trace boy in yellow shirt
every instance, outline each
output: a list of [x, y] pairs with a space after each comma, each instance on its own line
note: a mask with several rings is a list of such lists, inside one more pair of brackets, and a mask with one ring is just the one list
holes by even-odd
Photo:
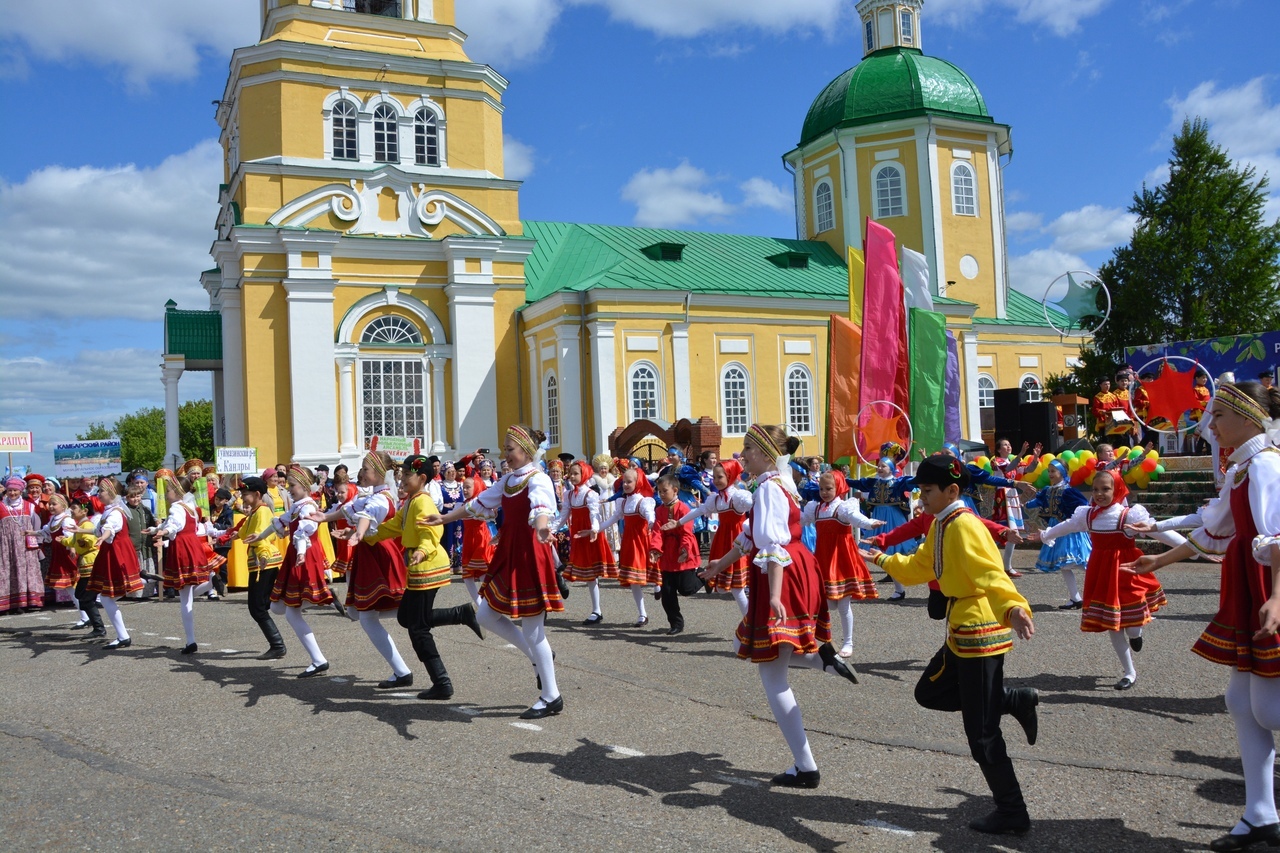
[[75, 596], [80, 609], [84, 613], [91, 628], [90, 638], [106, 637], [105, 626], [101, 617], [97, 592], [88, 592], [86, 588], [99, 550], [94, 523], [90, 520], [91, 504], [86, 500], [73, 500], [70, 506], [71, 516], [76, 525], [76, 532], [60, 540], [61, 544], [77, 556], [78, 581], [75, 588]]
[[248, 608], [251, 616], [259, 626], [269, 644], [269, 649], [257, 658], [263, 660], [281, 659], [286, 655], [285, 643], [270, 614], [270, 595], [283, 559], [272, 527], [275, 516], [263, 500], [268, 491], [267, 483], [260, 477], [248, 476], [243, 479], [239, 490], [246, 518], [235, 531], [236, 537], [244, 541], [248, 547]]
[[964, 464], [951, 456], [937, 455], [922, 461], [916, 474], [924, 511], [936, 516], [922, 546], [912, 555], [887, 555], [873, 551], [875, 563], [904, 585], [924, 584], [936, 579], [948, 602], [948, 640], [927, 665], [914, 693], [921, 707], [948, 712], [960, 711], [971, 751], [991, 789], [997, 807], [994, 813], [970, 822], [970, 828], [983, 833], [1023, 835], [1030, 827], [1029, 815], [1000, 728], [1001, 715], [1008, 713], [1020, 722], [1030, 744], [1036, 743], [1038, 693], [1032, 688], [1007, 689], [1003, 685], [1003, 658], [1012, 647], [1014, 634], [1025, 640], [1034, 634], [1029, 605], [1005, 574], [1001, 556], [985, 527], [959, 498], [970, 478]]

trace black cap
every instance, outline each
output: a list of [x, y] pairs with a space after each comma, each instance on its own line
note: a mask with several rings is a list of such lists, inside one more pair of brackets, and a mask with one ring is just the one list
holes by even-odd
[[220, 488], [215, 491], [215, 498], [221, 500], [228, 501], [232, 499], [232, 495], [230, 491], [224, 488]]
[[1266, 378], [1269, 379], [1274, 378], [1274, 373], [1272, 369], [1267, 369], [1260, 373], [1258, 377], [1260, 379]]
[[328, 465], [323, 464], [319, 464], [321, 465], [316, 466], [316, 471], [323, 471], [327, 472], [330, 470]]
[[558, 459], [567, 466], [575, 460], [575, 455], [567, 452], [558, 454]]
[[243, 478], [239, 487], [240, 491], [246, 491], [255, 492], [261, 495], [265, 495], [268, 491], [268, 487], [264, 479], [258, 476], [249, 476]]
[[931, 484], [944, 488], [950, 485], [957, 485], [962, 489], [968, 486], [970, 479], [967, 467], [962, 461], [946, 454], [936, 454], [927, 458], [920, 463], [915, 475], [916, 483], [922, 485]]

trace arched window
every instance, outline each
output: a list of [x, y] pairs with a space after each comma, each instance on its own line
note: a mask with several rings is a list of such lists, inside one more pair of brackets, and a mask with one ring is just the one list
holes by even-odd
[[1022, 379], [1020, 383], [1020, 388], [1026, 392], [1026, 402], [1041, 402], [1042, 398], [1042, 389], [1039, 378], [1032, 374], [1027, 374]]
[[833, 194], [831, 183], [825, 180], [818, 183], [815, 189], [815, 216], [816, 228], [815, 233], [819, 234], [834, 229], [835, 225]]
[[332, 126], [332, 140], [333, 158], [339, 160], [358, 160], [356, 118], [356, 106], [349, 101], [341, 100], [334, 104], [331, 112]]
[[748, 374], [743, 366], [736, 364], [729, 364], [722, 373], [721, 385], [722, 401], [722, 416], [724, 435], [731, 436], [741, 436], [746, 434], [749, 424]]
[[786, 378], [787, 400], [787, 421], [790, 432], [794, 434], [809, 435], [814, 434], [812, 414], [812, 380], [808, 369], [802, 365], [794, 365], [788, 370]]
[[361, 409], [364, 446], [368, 448], [371, 437], [425, 438], [425, 386], [422, 358], [384, 358], [375, 356], [371, 358], [360, 357]]
[[550, 446], [557, 446], [559, 442], [559, 422], [558, 383], [554, 374], [548, 374], [545, 386], [545, 420], [547, 440]]
[[876, 171], [874, 179], [874, 202], [875, 216], [877, 220], [891, 217], [906, 216], [906, 211], [902, 168], [895, 164], [885, 164]]
[[374, 143], [374, 161], [385, 163], [399, 163], [398, 144], [398, 118], [394, 108], [384, 103], [375, 108], [373, 115]]
[[869, 19], [864, 22], [864, 32], [866, 47], [866, 52], [870, 52], [875, 49], [874, 22]]
[[440, 165], [440, 158], [438, 124], [437, 116], [434, 112], [424, 107], [417, 111], [414, 120], [415, 164], [436, 167]]
[[368, 344], [412, 344], [421, 345], [423, 342], [421, 333], [412, 323], [403, 317], [391, 315], [378, 318], [368, 325], [362, 334], [361, 343]]
[[952, 166], [952, 190], [953, 214], [959, 216], [978, 216], [978, 211], [974, 171], [968, 163], [958, 162]]
[[985, 374], [978, 375], [977, 388], [978, 404], [980, 408], [994, 408], [996, 384], [993, 378]]
[[658, 417], [658, 375], [656, 369], [648, 362], [639, 362], [632, 367], [629, 385], [631, 421], [644, 419], [653, 420]]
[[901, 31], [902, 41], [903, 45], [912, 45], [914, 42], [914, 17], [912, 12], [904, 10], [900, 12]]

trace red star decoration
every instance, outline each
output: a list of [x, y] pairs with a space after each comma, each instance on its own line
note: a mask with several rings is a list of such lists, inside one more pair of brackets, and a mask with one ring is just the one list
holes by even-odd
[[1148, 424], [1162, 418], [1172, 424], [1176, 424], [1182, 414], [1197, 407], [1198, 399], [1194, 390], [1194, 378], [1196, 367], [1190, 368], [1186, 371], [1180, 371], [1166, 360], [1158, 377], [1142, 385], [1146, 391], [1149, 401], [1148, 412], [1146, 418]]
[[860, 418], [858, 439], [865, 458], [873, 458], [868, 454], [875, 453], [885, 442], [896, 442], [905, 446], [908, 437], [904, 433], [902, 416], [895, 412], [889, 417], [879, 414], [872, 405]]

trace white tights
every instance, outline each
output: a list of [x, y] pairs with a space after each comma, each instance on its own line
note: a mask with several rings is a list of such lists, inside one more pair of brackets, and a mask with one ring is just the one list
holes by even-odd
[[198, 585], [189, 585], [182, 587], [179, 591], [180, 612], [187, 645], [196, 644], [194, 624], [193, 605], [194, 597], [208, 592], [213, 585], [207, 581]]
[[1127, 631], [1141, 629], [1126, 629], [1106, 632], [1123, 669], [1123, 675], [1132, 681], [1136, 681], [1137, 675], [1129, 642]]
[[542, 693], [536, 707], [544, 706], [560, 696], [557, 683], [552, 651], [544, 629], [545, 613], [523, 617], [519, 628], [507, 617], [494, 611], [487, 601], [481, 601], [477, 610], [477, 621], [484, 627], [519, 649], [533, 664], [542, 683]]
[[595, 614], [602, 614], [600, 599], [599, 579], [594, 579], [588, 582], [587, 587], [591, 600], [592, 610], [591, 612]]
[[1073, 602], [1081, 601], [1081, 598], [1074, 569], [1069, 567], [1061, 569], [1061, 574], [1065, 583], [1069, 600]]
[[109, 596], [104, 595], [100, 597], [100, 603], [117, 634], [117, 638], [122, 641], [130, 639], [129, 633], [126, 627], [118, 606], [115, 600]]
[[319, 666], [328, 662], [320, 650], [314, 634], [302, 615], [300, 607], [289, 607], [282, 601], [275, 601], [270, 606], [271, 612], [276, 615], [284, 615], [287, 621], [294, 631], [302, 645], [309, 655], [313, 666]]
[[737, 588], [730, 591], [738, 605], [742, 616], [745, 617], [749, 611], [749, 598], [746, 588]]
[[854, 621], [851, 596], [840, 599], [828, 599], [829, 610], [839, 612], [843, 635], [842, 649], [851, 649], [853, 644], [853, 635]]
[[480, 603], [479, 588], [477, 580], [467, 576], [464, 580], [464, 585], [474, 605], [478, 608]]
[[[1274, 795], [1275, 746], [1273, 732], [1280, 729], [1280, 679], [1259, 677], [1249, 672], [1232, 671], [1225, 695], [1226, 705], [1235, 725], [1245, 782], [1246, 806], [1243, 818], [1255, 826], [1276, 823], [1278, 819]], [[1241, 822], [1231, 832], [1243, 834], [1249, 829]]]
[[789, 665], [798, 665], [821, 669], [823, 664], [818, 654], [795, 655], [791, 646], [779, 646], [779, 657], [774, 660], [758, 664], [759, 673], [768, 703], [778, 725], [792, 753], [796, 769], [802, 772], [817, 770], [804, 727], [800, 708], [789, 685], [788, 670]]
[[408, 675], [410, 671], [397, 649], [394, 641], [380, 621], [385, 618], [395, 618], [397, 611], [382, 611], [368, 610], [359, 612], [359, 622], [375, 647], [392, 668], [393, 677], [398, 678]]
[[1015, 549], [1015, 543], [1010, 541], [1006, 543], [1003, 549], [1002, 554], [1003, 563], [1006, 573], [1012, 569], [1012, 561]]
[[637, 609], [638, 618], [641, 619], [647, 618], [645, 598], [645, 587], [638, 585], [633, 585], [630, 588], [633, 599]]

